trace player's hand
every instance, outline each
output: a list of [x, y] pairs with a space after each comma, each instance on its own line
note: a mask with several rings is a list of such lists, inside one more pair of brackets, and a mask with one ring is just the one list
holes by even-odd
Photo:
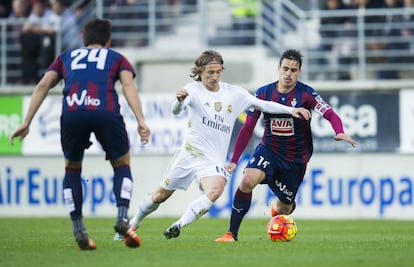
[[333, 138], [337, 141], [345, 141], [349, 143], [354, 147], [356, 147], [357, 144], [356, 141], [351, 138], [351, 137], [344, 133], [340, 133], [338, 134]]
[[295, 108], [292, 113], [292, 116], [296, 118], [300, 118], [302, 119], [309, 120], [311, 118], [311, 114], [310, 111], [302, 107], [298, 107], [300, 108]]
[[20, 137], [19, 138], [21, 141], [28, 135], [29, 131], [29, 126], [24, 124], [18, 127], [12, 134], [9, 139], [10, 144], [13, 145], [14, 145], [14, 138]]
[[182, 88], [176, 91], [176, 97], [179, 102], [185, 101], [184, 100], [188, 95], [188, 93], [186, 89]]
[[236, 169], [237, 165], [236, 163], [231, 162], [229, 163], [224, 167], [229, 174], [233, 174], [231, 173]]
[[148, 126], [147, 126], [145, 122], [140, 122], [138, 126], [138, 132], [141, 138], [141, 142], [144, 144], [147, 144], [149, 141], [150, 134], [150, 130]]

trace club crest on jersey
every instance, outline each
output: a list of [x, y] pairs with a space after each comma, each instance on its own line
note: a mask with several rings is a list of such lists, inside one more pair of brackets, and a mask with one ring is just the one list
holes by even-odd
[[271, 134], [279, 136], [293, 136], [294, 134], [294, 125], [293, 118], [272, 118], [270, 122], [270, 128]]
[[291, 101], [291, 105], [292, 107], [296, 107], [297, 103], [296, 97], [295, 99], [294, 97]]
[[170, 183], [170, 179], [168, 178], [166, 178], [164, 182], [166, 184], [164, 185], [169, 185]]
[[215, 110], [218, 112], [220, 112], [222, 109], [222, 103], [220, 102], [215, 102], [214, 105]]
[[228, 105], [227, 108], [227, 112], [230, 113], [232, 112], [232, 105]]

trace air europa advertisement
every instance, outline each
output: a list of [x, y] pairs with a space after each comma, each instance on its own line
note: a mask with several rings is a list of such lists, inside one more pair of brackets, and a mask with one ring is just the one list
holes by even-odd
[[[329, 218], [414, 219], [414, 196], [413, 185], [414, 181], [413, 156], [400, 154], [382, 154], [354, 153], [330, 154], [317, 153], [311, 160], [300, 191], [296, 199], [298, 207], [295, 212], [296, 218]], [[64, 204], [62, 185], [64, 170], [63, 158], [58, 157], [2, 157], [0, 163], [0, 216], [67, 216], [67, 210]], [[87, 156], [84, 163], [82, 184], [84, 188], [84, 215], [89, 216], [107, 217], [116, 214], [115, 202], [112, 190], [112, 170], [109, 163], [104, 161], [104, 156]], [[131, 166], [134, 179], [134, 187], [131, 205], [133, 213], [135, 205], [157, 186], [162, 175], [173, 155], [158, 156], [143, 155], [132, 157]], [[209, 217], [226, 217], [230, 215], [233, 195], [241, 179], [243, 168], [248, 160], [248, 156], [244, 156], [229, 181], [222, 196], [218, 200], [208, 214]], [[179, 217], [183, 209], [200, 194], [194, 182], [187, 192], [178, 190], [166, 204], [161, 206], [152, 216], [165, 217]], [[253, 201], [248, 216], [257, 217], [269, 217], [269, 204], [274, 201], [274, 196], [265, 185], [260, 185], [253, 191]], [[278, 184], [282, 189], [284, 184]]]

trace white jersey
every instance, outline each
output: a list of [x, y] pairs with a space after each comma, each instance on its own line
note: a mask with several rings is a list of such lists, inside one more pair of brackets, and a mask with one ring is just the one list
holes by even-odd
[[273, 102], [260, 100], [241, 87], [222, 82], [219, 82], [219, 90], [215, 92], [210, 91], [205, 88], [202, 82], [192, 82], [183, 87], [188, 91], [188, 95], [184, 101], [182, 107], [187, 109], [189, 118], [187, 131], [185, 140], [181, 148], [186, 150], [193, 155], [199, 157], [207, 157], [208, 159], [221, 165], [225, 164], [227, 154], [235, 122], [240, 114], [248, 108], [252, 106], [264, 111], [271, 113], [291, 113], [293, 108], [289, 107]]

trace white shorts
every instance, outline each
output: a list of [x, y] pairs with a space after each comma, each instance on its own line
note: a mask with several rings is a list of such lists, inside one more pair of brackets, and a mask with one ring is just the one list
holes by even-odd
[[199, 188], [200, 179], [207, 177], [216, 176], [221, 176], [227, 181], [229, 177], [229, 173], [225, 170], [223, 166], [207, 158], [194, 156], [183, 149], [179, 149], [175, 154], [160, 182], [161, 187], [167, 190], [175, 190], [179, 189], [183, 190], [187, 190], [191, 183], [194, 178]]

